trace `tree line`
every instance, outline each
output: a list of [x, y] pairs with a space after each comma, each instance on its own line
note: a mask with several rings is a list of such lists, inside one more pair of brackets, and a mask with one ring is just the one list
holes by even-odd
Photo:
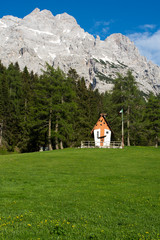
[[135, 79], [130, 71], [124, 76], [117, 74], [114, 87], [112, 92], [107, 92], [101, 95], [97, 90], [93, 90], [91, 85], [87, 88], [83, 77], [82, 79], [74, 69], [70, 69], [66, 75], [60, 68], [55, 69], [51, 66], [47, 64], [46, 69], [41, 76], [28, 71], [27, 66], [21, 72], [18, 63], [12, 63], [6, 68], [0, 61], [0, 147], [5, 148], [9, 151], [17, 151], [24, 152], [39, 151], [40, 146], [43, 148], [48, 147], [49, 150], [56, 149], [61, 149], [68, 147], [79, 147], [82, 140], [93, 140], [93, 136], [91, 136], [91, 131], [98, 119], [101, 112], [107, 112], [107, 120], [112, 128], [112, 132], [113, 140], [121, 140], [121, 118], [119, 111], [123, 108], [124, 114], [125, 136], [125, 144], [129, 146], [132, 145], [158, 145], [160, 134], [160, 96], [155, 96], [151, 94], [144, 96], [137, 86]]

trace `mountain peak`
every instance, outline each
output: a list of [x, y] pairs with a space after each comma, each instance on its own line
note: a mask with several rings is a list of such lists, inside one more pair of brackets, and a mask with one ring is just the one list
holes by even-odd
[[33, 13], [39, 13], [40, 11], [40, 9], [39, 8], [35, 8], [32, 12]]
[[33, 15], [39, 13], [40, 11], [40, 9], [39, 8], [35, 8], [29, 15]]
[[0, 50], [1, 54], [0, 59], [4, 65], [8, 65], [12, 62], [18, 62], [22, 70], [26, 65], [29, 70], [42, 74], [41, 69], [45, 67], [46, 62], [52, 65], [56, 68], [59, 66], [66, 74], [70, 68], [75, 69], [80, 76], [85, 78], [87, 84], [92, 83], [93, 87], [97, 88], [101, 92], [112, 89], [117, 72], [118, 72], [125, 76], [128, 70], [132, 70], [134, 76], [141, 90], [145, 92], [149, 92], [160, 93], [160, 67], [150, 62], [148, 63], [145, 58], [140, 55], [138, 50], [128, 37], [121, 34], [113, 34], [103, 41], [98, 37], [96, 39], [88, 33], [85, 33], [83, 29], [78, 25], [76, 19], [68, 14], [67, 13], [59, 14], [55, 16], [48, 10], [42, 10], [36, 8], [28, 15], [22, 19], [19, 19], [11, 16], [0, 18]]
[[51, 12], [51, 11], [45, 9], [41, 11], [39, 8], [35, 8], [31, 13], [24, 17], [24, 19], [33, 18], [37, 18], [35, 17], [41, 18], [46, 17], [51, 18], [49, 17], [54, 17], [52, 13]]
[[77, 24], [77, 23], [76, 19], [72, 16], [65, 12], [65, 13], [60, 14], [56, 15], [56, 19], [60, 20], [61, 21], [65, 21], [69, 23], [72, 23]]

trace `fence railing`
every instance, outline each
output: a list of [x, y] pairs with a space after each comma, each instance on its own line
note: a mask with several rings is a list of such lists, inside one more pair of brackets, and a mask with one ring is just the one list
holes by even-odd
[[103, 142], [99, 141], [101, 142], [89, 141], [81, 141], [81, 148], [122, 148], [122, 145], [120, 141]]

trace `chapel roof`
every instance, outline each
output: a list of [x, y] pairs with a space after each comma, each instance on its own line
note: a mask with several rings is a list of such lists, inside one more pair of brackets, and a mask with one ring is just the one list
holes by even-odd
[[100, 116], [100, 117], [95, 125], [92, 130], [91, 133], [92, 134], [94, 130], [99, 129], [107, 129], [111, 131], [111, 129], [107, 121], [105, 116], [107, 115], [105, 113], [101, 113]]

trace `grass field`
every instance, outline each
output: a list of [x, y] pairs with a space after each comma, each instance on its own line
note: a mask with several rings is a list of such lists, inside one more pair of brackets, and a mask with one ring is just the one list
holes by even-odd
[[37, 240], [60, 239], [77, 240], [100, 239], [114, 240], [123, 239], [137, 240], [144, 239], [160, 239], [160, 148], [144, 147], [129, 147], [131, 148], [119, 149], [69, 149], [38, 153], [19, 154], [0, 156], [0, 240], [18, 240], [23, 239], [27, 240], [32, 239]]

